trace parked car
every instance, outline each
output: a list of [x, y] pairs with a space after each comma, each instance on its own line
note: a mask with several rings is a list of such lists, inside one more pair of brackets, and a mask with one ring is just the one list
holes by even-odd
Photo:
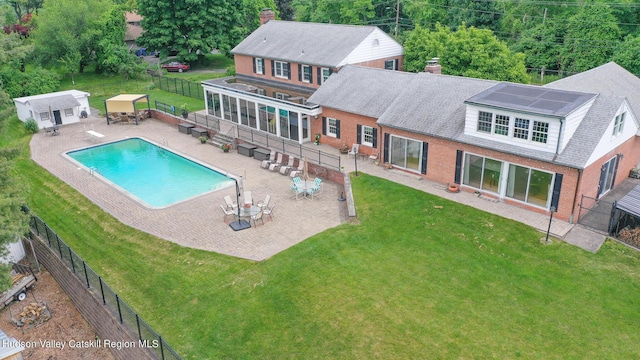
[[167, 71], [174, 71], [181, 72], [189, 70], [190, 66], [188, 64], [184, 64], [179, 62], [171, 62], [161, 65], [161, 68], [165, 69]]

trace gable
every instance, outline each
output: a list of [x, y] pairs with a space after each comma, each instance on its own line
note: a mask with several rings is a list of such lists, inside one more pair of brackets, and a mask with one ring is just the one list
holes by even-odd
[[343, 66], [349, 64], [355, 64], [378, 59], [398, 56], [404, 54], [404, 50], [403, 47], [387, 34], [376, 27], [372, 32], [349, 53], [337, 66]]

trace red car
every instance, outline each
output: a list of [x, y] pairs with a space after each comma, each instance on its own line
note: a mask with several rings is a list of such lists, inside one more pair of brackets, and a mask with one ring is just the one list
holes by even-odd
[[189, 70], [190, 66], [188, 64], [184, 64], [179, 62], [171, 62], [161, 65], [162, 66], [160, 67], [168, 71], [176, 71], [181, 73], [181, 72]]

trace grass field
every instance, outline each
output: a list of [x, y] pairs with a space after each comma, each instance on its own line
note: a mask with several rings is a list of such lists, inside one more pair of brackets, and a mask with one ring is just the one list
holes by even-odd
[[430, 358], [623, 359], [640, 358], [640, 305], [640, 254], [609, 240], [595, 255], [559, 241], [543, 246], [538, 232], [526, 226], [366, 174], [352, 178], [359, 223], [341, 225], [310, 238], [264, 262], [257, 263], [208, 252], [185, 248], [124, 226], [88, 200], [28, 159], [28, 136], [15, 118], [1, 129], [0, 146], [16, 145], [25, 150], [15, 169], [31, 189], [27, 194], [29, 205], [186, 359], [271, 359], [275, 358], [308, 359]]

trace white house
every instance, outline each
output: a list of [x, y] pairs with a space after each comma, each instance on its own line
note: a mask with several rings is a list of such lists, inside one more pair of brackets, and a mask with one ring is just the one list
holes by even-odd
[[87, 114], [90, 112], [88, 99], [89, 93], [76, 90], [70, 90], [17, 98], [13, 99], [16, 106], [18, 116], [21, 121], [25, 122], [30, 118], [36, 120], [40, 128], [48, 127], [54, 124], [61, 125], [79, 122], [81, 116], [83, 111]]

